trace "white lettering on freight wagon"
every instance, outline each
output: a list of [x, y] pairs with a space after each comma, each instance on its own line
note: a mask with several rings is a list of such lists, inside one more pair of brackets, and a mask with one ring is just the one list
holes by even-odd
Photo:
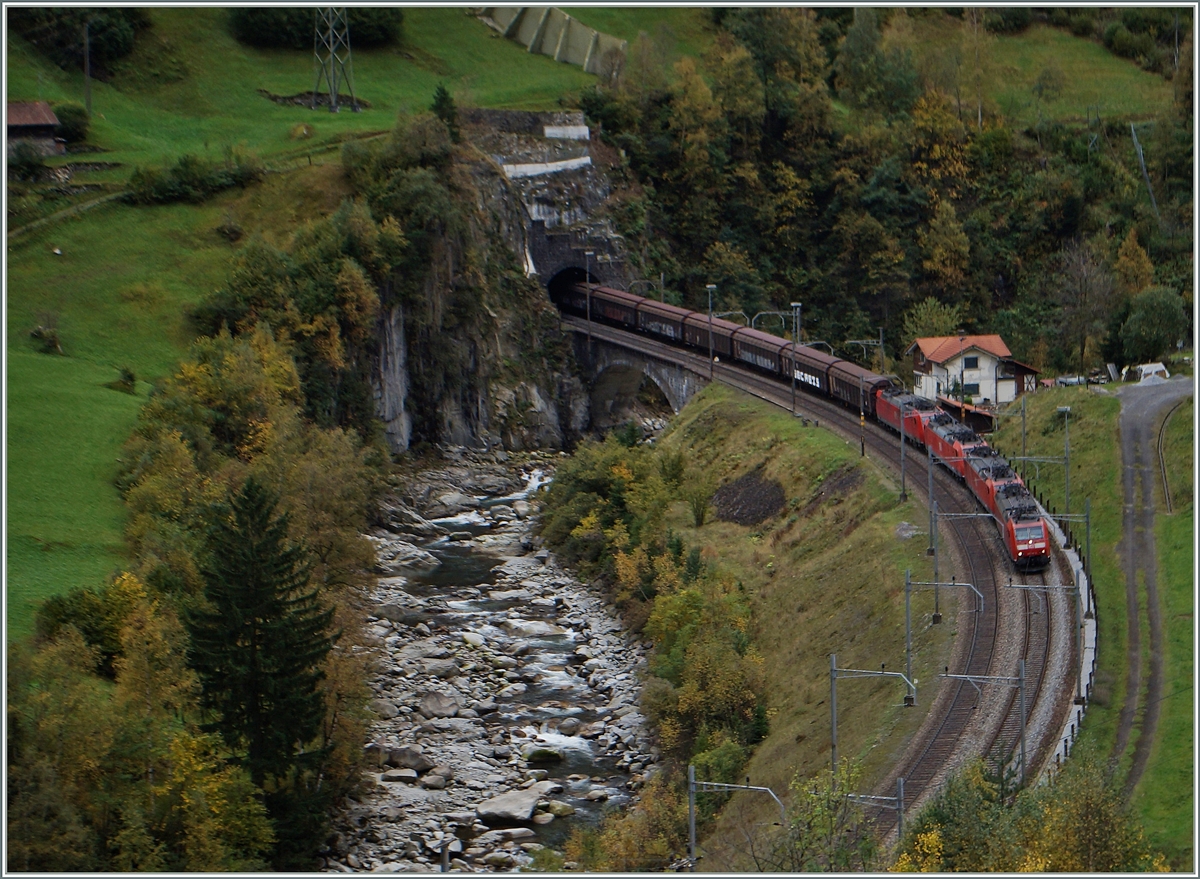
[[818, 389], [821, 389], [821, 383], [819, 377], [805, 373], [799, 370], [795, 370], [794, 375], [797, 380], [808, 384]]

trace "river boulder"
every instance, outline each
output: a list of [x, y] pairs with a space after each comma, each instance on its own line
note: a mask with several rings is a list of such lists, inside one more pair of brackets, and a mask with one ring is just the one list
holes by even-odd
[[541, 781], [524, 790], [511, 791], [476, 805], [476, 811], [480, 819], [487, 824], [509, 822], [529, 822], [538, 803], [548, 793], [558, 786], [549, 781]]

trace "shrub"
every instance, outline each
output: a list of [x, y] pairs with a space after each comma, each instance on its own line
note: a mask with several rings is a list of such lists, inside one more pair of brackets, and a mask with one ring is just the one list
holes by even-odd
[[639, 425], [634, 421], [629, 421], [622, 425], [613, 432], [614, 437], [618, 443], [627, 448], [632, 448], [636, 446], [641, 442], [642, 436], [642, 431]]
[[126, 365], [119, 368], [119, 377], [113, 384], [114, 389], [130, 394], [136, 394], [136, 374], [134, 370]]
[[1145, 34], [1155, 37], [1173, 31], [1175, 16], [1172, 10], [1164, 8], [1140, 7], [1129, 7], [1121, 10], [1120, 21], [1132, 34]]
[[[316, 14], [312, 8], [280, 7], [230, 8], [229, 16], [231, 31], [237, 40], [248, 45], [264, 48], [312, 49]], [[402, 35], [403, 9], [383, 7], [350, 7], [348, 13], [347, 22], [352, 48], [369, 48], [397, 43]]]
[[985, 15], [985, 27], [990, 31], [996, 33], [1017, 33], [1026, 29], [1032, 21], [1032, 17], [1030, 9], [1026, 7], [1008, 7], [1010, 8], [995, 9]]
[[705, 524], [709, 507], [715, 490], [710, 485], [704, 484], [687, 491], [685, 498], [691, 511], [695, 527], [700, 528]]
[[130, 179], [129, 201], [135, 204], [158, 204], [182, 201], [200, 203], [217, 192], [236, 186], [245, 186], [260, 179], [264, 172], [257, 160], [233, 156], [223, 165], [212, 164], [192, 155], [185, 155], [178, 160], [175, 165], [164, 171], [137, 168]]
[[86, 141], [89, 129], [90, 119], [86, 109], [83, 105], [76, 102], [67, 102], [54, 105], [54, 111], [59, 121], [58, 134], [69, 143], [76, 143]]
[[1089, 37], [1093, 35], [1095, 31], [1095, 21], [1093, 16], [1089, 13], [1081, 12], [1082, 13], [1072, 14], [1069, 19], [1069, 24], [1072, 34], [1082, 37]]
[[133, 49], [136, 32], [150, 25], [150, 20], [144, 9], [137, 8], [26, 7], [8, 9], [8, 25], [63, 69], [78, 70], [83, 60], [82, 33], [85, 20], [89, 26], [90, 60], [94, 74], [102, 78], [111, 63], [129, 54]]
[[15, 180], [33, 182], [39, 180], [45, 169], [45, 161], [43, 155], [37, 147], [26, 141], [18, 141], [14, 147], [9, 157], [8, 170], [9, 176]]

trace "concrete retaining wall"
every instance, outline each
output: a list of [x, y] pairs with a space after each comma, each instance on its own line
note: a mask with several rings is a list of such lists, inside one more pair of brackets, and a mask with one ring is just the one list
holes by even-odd
[[513, 39], [525, 46], [529, 52], [553, 57], [557, 61], [581, 66], [586, 72], [599, 75], [605, 72], [605, 59], [618, 55], [623, 56], [627, 50], [627, 42], [587, 27], [555, 7], [483, 7], [477, 12], [484, 21], [507, 38]]
[[1096, 672], [1098, 623], [1094, 592], [1089, 578], [1085, 572], [1083, 562], [1075, 549], [1069, 548], [1068, 537], [1058, 525], [1043, 508], [1042, 513], [1057, 544], [1063, 548], [1074, 578], [1079, 585], [1077, 617], [1082, 623], [1082, 654], [1078, 668], [1079, 678], [1076, 682], [1075, 693], [1083, 692], [1084, 704], [1073, 704], [1061, 730], [1055, 750], [1044, 770], [1039, 777], [1039, 783], [1046, 780], [1059, 769], [1068, 757], [1078, 735], [1092, 691]]

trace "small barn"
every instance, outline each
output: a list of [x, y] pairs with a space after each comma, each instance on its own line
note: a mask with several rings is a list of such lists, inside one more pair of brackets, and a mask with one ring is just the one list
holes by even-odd
[[59, 121], [49, 104], [43, 100], [34, 102], [7, 102], [7, 152], [10, 156], [17, 143], [27, 142], [38, 148], [43, 155], [61, 155], [65, 153], [65, 143], [55, 136]]

